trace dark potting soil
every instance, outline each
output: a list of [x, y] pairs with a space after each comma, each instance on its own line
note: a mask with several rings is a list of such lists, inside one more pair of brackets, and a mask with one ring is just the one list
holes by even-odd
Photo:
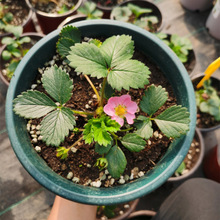
[[[70, 150], [67, 158], [63, 160], [57, 157], [56, 156], [56, 148], [51, 146], [47, 146], [39, 139], [40, 135], [38, 126], [41, 120], [30, 120], [30, 130], [33, 146], [40, 156], [44, 159], [51, 169], [58, 174], [79, 184], [96, 186], [92, 183], [101, 183], [101, 187], [109, 187], [129, 182], [142, 176], [154, 167], [157, 162], [161, 159], [166, 152], [172, 140], [167, 138], [160, 132], [155, 124], [153, 124], [154, 130], [154, 135], [146, 143], [145, 149], [138, 153], [128, 151], [125, 147], [119, 145], [126, 157], [127, 161], [127, 166], [122, 179], [114, 179], [109, 175], [107, 170], [101, 171], [96, 167], [94, 165], [100, 156], [95, 152], [94, 147], [95, 144], [85, 144], [83, 140], [78, 143], [73, 150]], [[66, 105], [68, 107], [82, 111], [94, 111], [97, 107], [96, 97], [94, 96], [94, 92], [83, 75], [78, 75], [72, 69], [70, 72], [70, 76], [73, 80], [74, 87], [73, 90], [73, 95]], [[169, 97], [164, 106], [160, 108], [158, 112], [155, 116], [170, 106], [176, 104], [176, 99], [174, 96], [171, 86], [164, 76], [159, 68], [142, 54], [140, 52], [136, 51], [134, 55], [134, 59], [140, 60], [148, 66], [151, 72], [150, 84], [145, 86], [146, 89], [151, 84], [160, 85], [168, 90]], [[139, 103], [143, 94], [145, 89], [130, 89], [129, 92], [123, 90], [114, 94], [117, 95], [125, 94], [127, 93], [131, 95], [133, 101]], [[77, 134], [70, 131], [69, 135], [60, 146], [70, 147], [74, 143], [82, 136], [81, 132]], [[76, 116], [77, 121], [76, 122], [78, 128], [83, 128], [88, 118], [81, 116]], [[95, 78], [91, 78], [97, 90], [100, 90], [101, 81]], [[41, 84], [37, 83], [41, 77], [40, 73], [36, 80], [37, 90], [44, 91]], [[62, 61], [54, 61], [59, 66]], [[144, 113], [141, 110], [136, 115]], [[49, 61], [46, 66], [50, 66]]]
[[65, 8], [66, 6], [67, 10], [69, 10], [73, 9], [76, 4], [79, 1], [75, 0], [49, 0], [49, 4], [47, 1], [43, 2], [36, 0], [30, 0], [31, 5], [37, 10], [47, 13], [54, 14], [60, 14], [59, 12], [65, 4]]
[[[5, 9], [5, 12], [11, 12], [13, 15], [13, 19], [10, 23], [11, 25], [20, 26], [18, 25], [23, 25], [26, 20], [27, 20], [29, 12], [29, 9], [25, 1], [17, 0], [2, 0], [1, 3], [3, 6], [7, 6], [9, 8]], [[2, 34], [7, 33], [3, 30], [0, 30], [0, 34]]]

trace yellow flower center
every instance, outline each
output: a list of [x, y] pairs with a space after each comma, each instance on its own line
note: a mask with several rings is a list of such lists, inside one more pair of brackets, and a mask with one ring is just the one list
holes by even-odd
[[125, 106], [119, 105], [115, 108], [115, 114], [120, 117], [123, 117], [127, 112], [127, 110]]

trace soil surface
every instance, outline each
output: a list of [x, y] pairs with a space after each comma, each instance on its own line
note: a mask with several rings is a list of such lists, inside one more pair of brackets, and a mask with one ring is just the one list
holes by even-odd
[[[110, 187], [126, 183], [142, 176], [154, 167], [157, 162], [161, 159], [167, 150], [172, 140], [167, 138], [162, 134], [153, 122], [154, 134], [146, 143], [145, 149], [138, 153], [128, 151], [125, 147], [119, 145], [126, 157], [127, 161], [127, 166], [123, 175], [120, 179], [115, 179], [110, 176], [107, 170], [103, 170], [101, 171], [96, 167], [94, 165], [100, 156], [94, 151], [94, 144], [85, 144], [83, 140], [78, 143], [75, 148], [70, 150], [69, 153], [68, 158], [63, 160], [57, 157], [56, 156], [56, 147], [46, 146], [41, 140], [39, 128], [39, 124], [41, 120], [30, 120], [28, 125], [33, 146], [38, 153], [54, 171], [65, 178], [69, 179], [76, 183], [84, 185], [89, 185], [99, 187]], [[68, 107], [83, 111], [94, 111], [97, 107], [97, 101], [93, 91], [89, 84], [83, 75], [79, 75], [68, 67], [62, 64], [65, 69], [69, 71], [70, 76], [73, 80], [74, 87], [73, 90], [73, 95], [66, 105]], [[151, 71], [150, 84], [145, 86], [146, 89], [151, 84], [160, 85], [168, 90], [169, 97], [166, 103], [159, 110], [155, 115], [155, 116], [170, 106], [176, 104], [176, 100], [173, 93], [171, 86], [163, 75], [160, 69], [145, 56], [136, 50], [133, 58], [141, 61], [147, 65]], [[124, 90], [115, 94], [116, 95], [126, 94], [127, 93], [131, 95], [133, 101], [139, 103], [145, 89], [130, 89], [129, 93]], [[62, 146], [70, 147], [75, 142], [83, 135], [80, 131], [77, 135], [71, 131], [69, 135], [61, 145]], [[44, 67], [38, 71], [41, 72], [48, 66], [55, 63], [59, 66], [62, 62], [59, 57], [59, 55], [55, 55], [52, 60], [46, 63], [45, 67]], [[77, 121], [76, 122], [78, 128], [82, 128], [88, 119], [81, 116], [76, 116]], [[34, 85], [38, 91], [44, 91], [40, 82], [41, 74], [39, 74]], [[98, 91], [99, 90], [101, 81], [91, 77], [91, 79]], [[141, 110], [135, 115], [144, 114]]]
[[74, 5], [79, 1], [75, 0], [53, 0], [43, 1], [33, 0], [29, 0], [31, 4], [35, 9], [46, 13], [55, 14], [61, 14], [62, 7], [64, 7], [68, 10], [70, 10], [74, 8]]
[[[4, 6], [8, 6], [8, 9], [7, 7], [6, 12], [11, 12], [13, 15], [13, 20], [9, 23], [16, 26], [23, 25], [27, 19], [28, 17], [29, 12], [29, 8], [25, 2], [26, 1], [16, 0], [2, 0], [1, 3]], [[0, 34], [2, 34], [7, 33], [3, 31], [5, 30], [0, 30]]]

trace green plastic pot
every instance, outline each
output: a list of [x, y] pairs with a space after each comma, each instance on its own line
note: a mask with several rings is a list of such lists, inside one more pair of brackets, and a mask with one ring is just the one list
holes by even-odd
[[122, 22], [107, 20], [96, 20], [88, 21], [75, 22], [74, 25], [80, 29], [82, 36], [93, 37], [98, 37], [100, 36], [107, 37], [124, 34], [131, 35], [137, 47], [144, 53], [151, 57], [154, 62], [159, 66], [171, 84], [176, 95], [178, 103], [188, 108], [191, 120], [190, 127], [190, 131], [184, 136], [174, 141], [169, 147], [165, 155], [152, 170], [142, 177], [131, 183], [111, 188], [97, 188], [79, 185], [69, 181], [52, 171], [45, 162], [35, 151], [31, 144], [26, 127], [26, 121], [13, 113], [13, 99], [23, 91], [29, 89], [37, 73], [38, 67], [42, 67], [44, 63], [52, 58], [56, 49], [55, 45], [57, 41], [60, 30], [55, 30], [37, 43], [32, 48], [22, 60], [17, 68], [8, 90], [6, 105], [6, 120], [9, 137], [13, 148], [18, 158], [25, 168], [33, 178], [45, 187], [54, 193], [60, 196], [80, 203], [98, 205], [108, 205], [126, 202], [138, 198], [147, 194], [154, 190], [164, 183], [174, 172], [178, 167], [187, 153], [193, 138], [195, 129], [196, 114], [196, 110], [194, 92], [192, 84], [187, 72], [182, 64], [172, 51], [154, 35], [136, 26]]

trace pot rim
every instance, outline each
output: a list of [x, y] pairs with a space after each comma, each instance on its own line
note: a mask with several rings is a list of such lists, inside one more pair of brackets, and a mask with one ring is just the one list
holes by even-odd
[[[31, 145], [28, 135], [22, 135], [22, 138], [18, 136], [20, 128], [23, 131], [26, 127], [24, 124], [24, 120], [15, 115], [13, 111], [13, 100], [21, 90], [25, 90], [29, 86], [28, 82], [22, 84], [22, 88], [18, 88], [17, 81], [22, 79], [21, 74], [28, 60], [32, 59], [35, 53], [47, 44], [51, 45], [51, 41], [53, 42], [57, 40], [60, 30], [58, 29], [52, 32], [36, 43], [22, 60], [16, 70], [15, 76], [10, 83], [6, 100], [6, 123], [9, 137], [14, 150], [21, 163], [32, 176], [42, 185], [56, 194], [67, 199], [86, 204], [99, 205], [108, 205], [127, 202], [128, 201], [133, 200], [149, 193], [160, 186], [171, 176], [182, 161], [187, 153], [194, 135], [196, 114], [195, 98], [191, 81], [184, 67], [176, 56], [169, 50], [167, 50], [168, 46], [161, 44], [161, 41], [155, 36], [147, 31], [133, 25], [127, 23], [105, 19], [97, 20], [87, 20], [74, 23], [74, 26], [78, 27], [82, 32], [88, 30], [88, 35], [92, 33], [96, 36], [97, 32], [94, 31], [94, 27], [98, 28], [103, 35], [103, 29], [107, 28], [112, 31], [110, 35], [123, 34], [128, 34], [142, 39], [143, 38], [149, 40], [164, 53], [165, 57], [169, 57], [171, 66], [167, 66], [167, 59], [163, 67], [166, 68], [170, 68], [174, 66], [179, 72], [183, 85], [179, 85], [177, 88], [181, 90], [186, 89], [185, 94], [187, 94], [188, 100], [182, 99], [183, 104], [187, 105], [190, 113], [190, 131], [185, 135], [172, 143], [169, 148], [166, 154], [157, 164], [155, 168], [148, 172], [148, 174], [130, 183], [110, 188], [100, 188], [88, 187], [72, 183], [51, 170], [35, 151]], [[16, 126], [15, 120], [20, 120], [19, 126]], [[34, 160], [31, 160], [30, 156], [34, 156]], [[175, 157], [171, 153], [177, 154]], [[173, 149], [174, 145], [178, 148]], [[138, 40], [134, 42], [138, 44]], [[27, 147], [24, 151], [23, 147]], [[183, 87], [184, 84], [187, 88]]]

